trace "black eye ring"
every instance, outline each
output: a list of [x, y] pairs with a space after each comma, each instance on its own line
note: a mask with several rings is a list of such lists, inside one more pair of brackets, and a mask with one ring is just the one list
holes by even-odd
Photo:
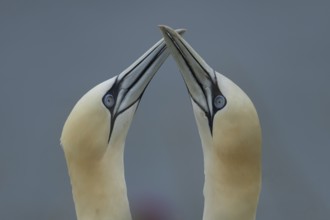
[[214, 99], [213, 104], [216, 109], [220, 109], [224, 107], [226, 103], [226, 101], [225, 97], [221, 95], [217, 95]]
[[106, 107], [110, 108], [114, 106], [115, 102], [115, 97], [114, 99], [113, 95], [109, 94], [106, 94], [103, 99], [103, 102]]

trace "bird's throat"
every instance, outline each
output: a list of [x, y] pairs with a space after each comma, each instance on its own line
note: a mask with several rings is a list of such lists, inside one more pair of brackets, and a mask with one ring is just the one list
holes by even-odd
[[[253, 153], [253, 155], [228, 155], [215, 147], [210, 148], [204, 148], [204, 171], [205, 175], [204, 194], [205, 201], [204, 206], [204, 215], [203, 220], [223, 219], [230, 220], [254, 220], [256, 212], [261, 184], [261, 171], [260, 156]], [[223, 145], [221, 149], [226, 148]], [[252, 157], [248, 159], [247, 157]]]
[[88, 161], [72, 161], [67, 159], [67, 163], [71, 182], [74, 201], [78, 220], [113, 220], [124, 219], [131, 220], [129, 204], [127, 197], [127, 192], [124, 174], [123, 150], [119, 150], [115, 148], [112, 152], [107, 152], [100, 160]]

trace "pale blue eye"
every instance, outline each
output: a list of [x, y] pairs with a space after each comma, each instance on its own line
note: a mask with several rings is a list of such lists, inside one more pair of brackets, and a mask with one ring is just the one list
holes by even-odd
[[215, 97], [214, 100], [214, 107], [218, 109], [219, 109], [223, 108], [226, 103], [226, 100], [224, 96], [220, 95], [219, 95]]
[[115, 100], [113, 96], [110, 94], [106, 94], [103, 99], [103, 102], [105, 106], [109, 108], [113, 107], [114, 103], [115, 105]]

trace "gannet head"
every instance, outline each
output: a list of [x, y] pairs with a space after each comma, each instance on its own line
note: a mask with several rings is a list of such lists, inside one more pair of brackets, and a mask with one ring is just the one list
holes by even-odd
[[[234, 146], [236, 141], [236, 145], [240, 145], [243, 143], [255, 145], [259, 145], [261, 137], [259, 119], [255, 108], [252, 102], [243, 90], [240, 88], [228, 78], [212, 69], [203, 59], [182, 37], [177, 34], [170, 28], [165, 26], [161, 26], [165, 41], [179, 67], [191, 98], [196, 118], [201, 136], [206, 139], [211, 139], [215, 142], [227, 140], [227, 143]], [[229, 134], [235, 134], [235, 138], [227, 136]], [[233, 140], [228, 140], [228, 138], [233, 138]]]
[[[162, 32], [166, 43], [180, 70], [191, 98], [194, 112], [203, 148], [204, 158], [205, 182], [204, 193], [206, 201], [206, 209], [211, 206], [213, 210], [204, 211], [205, 219], [215, 219], [220, 217], [227, 219], [225, 216], [245, 216], [245, 218], [229, 218], [233, 219], [252, 219], [254, 215], [260, 189], [261, 167], [261, 131], [258, 116], [255, 108], [252, 102], [243, 90], [225, 76], [213, 70], [193, 48], [180, 36], [175, 33], [171, 28], [164, 26], [159, 26]], [[227, 210], [218, 211], [225, 208]], [[229, 203], [233, 206], [228, 207]]]
[[[124, 143], [131, 121], [143, 94], [148, 84], [156, 72], [168, 56], [169, 53], [163, 40], [160, 40], [143, 55], [124, 71], [118, 75], [97, 85], [89, 91], [77, 102], [66, 121], [62, 132], [61, 143], [67, 158], [86, 159], [99, 159], [106, 152], [108, 148], [115, 147], [120, 143]], [[177, 31], [183, 33], [183, 29]]]

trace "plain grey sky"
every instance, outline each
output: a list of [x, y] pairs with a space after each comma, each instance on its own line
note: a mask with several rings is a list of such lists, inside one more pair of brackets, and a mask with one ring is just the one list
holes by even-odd
[[[63, 124], [74, 104], [84, 93], [95, 85], [121, 72], [161, 37], [157, 24], [164, 24], [177, 28], [188, 28], [185, 37], [210, 65], [234, 81], [252, 98], [258, 110], [263, 130], [263, 185], [257, 219], [306, 220], [328, 220], [330, 216], [330, 195], [329, 124], [330, 94], [329, 89], [330, 75], [330, 1], [175, 1], [171, 0], [159, 1], [29, 1], [1, 0], [0, 6], [0, 219], [51, 220], [63, 219], [74, 220], [75, 215], [70, 185], [63, 153], [59, 141]], [[155, 194], [165, 198], [175, 206], [182, 219], [198, 220], [202, 218], [203, 199], [202, 195], [203, 175], [202, 150], [188, 94], [175, 63], [170, 57], [147, 88], [128, 135], [125, 153], [126, 177], [130, 201], [144, 194]]]

